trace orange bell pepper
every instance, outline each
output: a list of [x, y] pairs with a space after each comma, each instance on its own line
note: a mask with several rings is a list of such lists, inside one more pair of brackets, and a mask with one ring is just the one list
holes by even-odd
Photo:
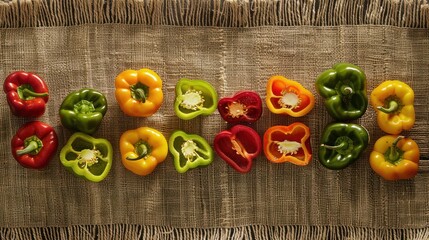
[[310, 143], [310, 130], [304, 123], [297, 122], [287, 126], [275, 126], [268, 128], [264, 135], [263, 141], [264, 149], [264, 153], [268, 160], [275, 163], [289, 162], [301, 166], [308, 165], [312, 158], [312, 151]]
[[142, 117], [147, 117], [153, 115], [160, 107], [163, 101], [162, 81], [158, 74], [151, 70], [146, 68], [137, 71], [135, 70], [125, 70], [118, 75], [115, 80], [115, 96], [122, 111], [129, 116]]
[[403, 136], [387, 135], [378, 139], [375, 144], [369, 160], [371, 168], [382, 177], [387, 180], [391, 180], [410, 179], [417, 175], [420, 156], [420, 151], [416, 142], [409, 138], [404, 138]]
[[122, 134], [120, 140], [120, 150], [122, 157], [122, 162], [125, 168], [138, 175], [145, 176], [153, 172], [157, 165], [164, 161], [168, 153], [168, 143], [162, 133], [152, 128], [146, 127], [141, 127], [136, 129], [127, 131]]
[[289, 115], [293, 117], [300, 117], [305, 115], [310, 112], [313, 108], [315, 103], [315, 99], [313, 94], [299, 83], [295, 81], [286, 78], [282, 76], [272, 76], [268, 81], [266, 91], [266, 102], [268, 109], [272, 112], [276, 114], [285, 114]]
[[412, 128], [415, 122], [414, 97], [414, 92], [410, 86], [398, 80], [390, 80], [382, 83], [372, 91], [370, 98], [372, 106], [377, 110], [377, 121], [380, 129], [389, 134], [400, 134], [404, 130], [408, 130]]

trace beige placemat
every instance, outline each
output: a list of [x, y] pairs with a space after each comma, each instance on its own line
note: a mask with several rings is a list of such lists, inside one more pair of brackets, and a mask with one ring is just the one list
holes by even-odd
[[[429, 83], [429, 31], [425, 28], [365, 25], [343, 26], [264, 26], [248, 28], [113, 24], [85, 24], [76, 26], [56, 27], [0, 28], [0, 80], [13, 71], [22, 70], [38, 73], [48, 83], [51, 93], [46, 113], [39, 119], [55, 126], [62, 147], [71, 133], [60, 125], [58, 113], [59, 105], [69, 92], [85, 87], [94, 88], [106, 94], [110, 107], [96, 136], [110, 139], [115, 151], [113, 167], [108, 177], [99, 184], [87, 182], [68, 173], [60, 163], [57, 155], [44, 171], [36, 171], [22, 168], [10, 155], [10, 141], [17, 128], [29, 120], [13, 116], [10, 112], [4, 94], [0, 101], [1, 144], [0, 152], [0, 236], [7, 238], [56, 237], [104, 237], [128, 233], [132, 236], [153, 236], [186, 238], [203, 237], [291, 237], [304, 236], [308, 238], [329, 236], [333, 239], [343, 236], [369, 238], [376, 236], [423, 238], [428, 236], [429, 202], [429, 145], [427, 139], [429, 132]], [[148, 126], [158, 129], [168, 138], [173, 130], [179, 129], [202, 135], [212, 144], [215, 134], [228, 127], [217, 111], [212, 115], [185, 121], [176, 117], [172, 107], [176, 82], [183, 77], [206, 80], [213, 84], [222, 98], [244, 89], [256, 90], [264, 99], [266, 83], [269, 77], [278, 74], [300, 82], [316, 95], [316, 106], [306, 117], [296, 118], [274, 115], [264, 106], [262, 118], [253, 126], [261, 136], [268, 127], [279, 124], [287, 125], [297, 121], [307, 124], [312, 131], [313, 160], [309, 166], [299, 167], [289, 164], [271, 164], [262, 156], [256, 159], [252, 171], [246, 175], [238, 174], [217, 156], [211, 166], [180, 174], [175, 171], [171, 155], [148, 177], [139, 177], [126, 170], [120, 162], [118, 142], [122, 132], [142, 126]], [[406, 135], [413, 138], [420, 146], [422, 160], [419, 173], [414, 180], [387, 183], [373, 173], [368, 164], [369, 153], [376, 139], [383, 135], [375, 122], [375, 112], [370, 107], [364, 116], [355, 122], [364, 125], [370, 132], [371, 142], [361, 159], [343, 171], [331, 171], [322, 167], [317, 158], [317, 148], [322, 130], [332, 120], [324, 108], [322, 98], [316, 93], [314, 83], [320, 73], [334, 64], [342, 61], [354, 63], [366, 72], [368, 93], [385, 79], [401, 79], [415, 89], [416, 125]], [[157, 72], [164, 81], [164, 103], [156, 114], [148, 118], [135, 118], [124, 116], [114, 97], [114, 77], [125, 69], [137, 69], [147, 67]]]

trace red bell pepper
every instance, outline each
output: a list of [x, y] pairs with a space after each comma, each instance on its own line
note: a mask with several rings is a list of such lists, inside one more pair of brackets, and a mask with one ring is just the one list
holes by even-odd
[[23, 166], [29, 168], [39, 169], [45, 167], [56, 152], [58, 145], [58, 139], [54, 128], [47, 124], [39, 121], [33, 121], [25, 124], [19, 129], [11, 141], [12, 156]]
[[241, 173], [246, 173], [250, 171], [252, 166], [253, 159], [257, 157], [260, 154], [262, 146], [261, 145], [261, 139], [257, 132], [253, 129], [247, 126], [241, 125], [235, 125], [229, 130], [225, 130], [219, 133], [215, 136], [214, 143], [214, 148], [217, 154], [228, 164], [237, 171]]
[[310, 143], [310, 130], [304, 123], [296, 122], [288, 126], [272, 126], [265, 132], [263, 140], [264, 149], [264, 153], [268, 160], [274, 163], [278, 163], [289, 162], [301, 166], [308, 165], [312, 158], [312, 151]]
[[219, 100], [218, 105], [218, 110], [222, 118], [229, 123], [250, 123], [255, 122], [259, 119], [262, 114], [262, 102], [261, 98], [258, 93], [251, 91], [241, 91], [230, 97], [226, 97]]
[[38, 76], [34, 74], [21, 71], [17, 71], [10, 74], [5, 80], [3, 87], [4, 92], [7, 94], [7, 99], [11, 112], [15, 115], [21, 117], [40, 117], [45, 111], [45, 106], [48, 99], [48, 89], [46, 83]]

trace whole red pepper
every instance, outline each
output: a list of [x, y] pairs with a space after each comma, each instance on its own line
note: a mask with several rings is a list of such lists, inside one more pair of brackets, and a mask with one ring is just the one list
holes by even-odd
[[45, 167], [56, 152], [58, 145], [58, 139], [54, 128], [47, 124], [39, 121], [33, 121], [25, 124], [19, 129], [11, 141], [11, 147], [13, 156], [23, 167], [38, 169]]
[[257, 121], [260, 117], [262, 113], [262, 101], [258, 93], [251, 91], [241, 91], [230, 97], [226, 97], [219, 100], [218, 105], [218, 110], [222, 118], [229, 123], [251, 123]]
[[260, 153], [262, 148], [261, 143], [261, 139], [257, 132], [253, 129], [247, 126], [241, 125], [235, 125], [229, 130], [225, 130], [219, 133], [215, 136], [214, 143], [214, 148], [217, 154], [228, 164], [237, 171], [241, 173], [246, 173], [250, 171], [252, 166], [253, 159], [257, 157]]
[[38, 76], [34, 74], [21, 71], [17, 71], [10, 74], [5, 80], [3, 87], [4, 92], [7, 94], [7, 99], [11, 112], [15, 115], [21, 117], [40, 117], [45, 111], [45, 106], [48, 99], [48, 89], [46, 83]]

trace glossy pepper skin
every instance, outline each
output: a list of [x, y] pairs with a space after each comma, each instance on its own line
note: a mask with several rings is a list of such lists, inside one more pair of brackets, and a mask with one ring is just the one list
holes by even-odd
[[218, 110], [221, 116], [226, 122], [234, 124], [241, 123], [252, 123], [257, 121], [261, 117], [262, 113], [262, 102], [261, 98], [257, 92], [251, 91], [239, 91], [234, 96], [221, 98], [218, 103]]
[[202, 137], [198, 135], [194, 134], [187, 134], [186, 132], [179, 130], [175, 130], [172, 134], [169, 139], [169, 151], [173, 157], [174, 165], [176, 169], [179, 173], [184, 173], [191, 169], [199, 167], [206, 166], [212, 163], [214, 158], [214, 154], [212, 149], [209, 143]]
[[319, 147], [319, 160], [322, 165], [328, 169], [337, 170], [343, 169], [347, 167], [358, 159], [369, 144], [369, 135], [367, 130], [360, 125], [351, 123], [331, 123], [326, 126], [321, 138], [321, 144]]
[[19, 117], [27, 117], [29, 118], [34, 117], [39, 117], [44, 114], [49, 97], [47, 84], [41, 78], [35, 74], [22, 71], [12, 72], [4, 81], [3, 89], [7, 96], [7, 101], [9, 105], [11, 112], [15, 115]]
[[31, 121], [20, 127], [11, 141], [11, 148], [13, 157], [23, 166], [27, 168], [40, 169], [46, 167], [56, 152], [58, 145], [58, 140], [57, 135], [53, 127], [43, 122], [37, 121]]
[[115, 80], [115, 97], [121, 109], [126, 115], [136, 117], [148, 117], [154, 114], [161, 107], [163, 100], [162, 81], [159, 75], [155, 72], [146, 68], [138, 70], [125, 70], [118, 75]]
[[107, 100], [103, 94], [93, 89], [84, 88], [80, 90], [72, 92], [64, 99], [60, 107], [59, 113], [61, 122], [63, 126], [71, 130], [82, 132], [87, 134], [91, 134], [95, 133], [98, 129], [107, 110]]
[[370, 96], [371, 104], [377, 112], [377, 119], [378, 125], [384, 132], [395, 135], [399, 134], [404, 130], [408, 130], [412, 128], [415, 122], [414, 97], [414, 92], [410, 86], [405, 83], [398, 80], [389, 80], [382, 83], [372, 91]]
[[155, 129], [147, 127], [141, 127], [136, 129], [127, 131], [122, 134], [120, 138], [120, 150], [122, 157], [122, 162], [125, 168], [138, 175], [145, 176], [153, 172], [158, 164], [164, 161], [168, 153], [168, 143], [162, 133]]
[[315, 99], [313, 94], [299, 83], [295, 81], [286, 78], [282, 76], [272, 76], [268, 81], [266, 89], [266, 103], [268, 108], [272, 113], [279, 114], [285, 114], [294, 117], [300, 117], [305, 115], [309, 113], [313, 108], [315, 103]]
[[274, 163], [281, 163], [288, 162], [300, 166], [308, 165], [311, 161], [312, 157], [312, 151], [310, 141], [310, 129], [304, 123], [296, 122], [288, 126], [279, 125], [268, 128], [264, 134], [264, 153], [268, 160]]
[[392, 135], [385, 135], [377, 140], [371, 153], [369, 162], [372, 169], [379, 175], [386, 180], [392, 181], [397, 180], [411, 179], [417, 175], [419, 166], [420, 152], [418, 145], [414, 140], [402, 136]]
[[234, 125], [230, 130], [226, 130], [222, 131], [215, 136], [214, 143], [214, 148], [217, 154], [229, 165], [234, 169], [240, 173], [246, 173], [250, 171], [254, 160], [261, 152], [261, 139], [259, 135], [255, 130], [250, 127], [242, 125]]
[[323, 72], [316, 80], [316, 89], [321, 96], [325, 99], [325, 106], [329, 114], [335, 119], [340, 121], [344, 121], [358, 119], [366, 112], [368, 101], [366, 94], [366, 77], [363, 71], [357, 66], [347, 63], [338, 63], [331, 68]]
[[178, 117], [184, 120], [189, 120], [194, 118], [200, 115], [210, 115], [216, 110], [218, 101], [218, 97], [217, 93], [215, 89], [211, 84], [206, 81], [202, 80], [194, 80], [183, 78], [177, 82], [175, 89], [176, 96], [175, 100], [174, 105], [175, 112]]
[[111, 169], [112, 163], [113, 151], [112, 146], [108, 140], [100, 138], [94, 138], [89, 135], [79, 132], [75, 132], [69, 139], [60, 152], [60, 160], [63, 166], [76, 175], [92, 182], [99, 182], [106, 178]]

